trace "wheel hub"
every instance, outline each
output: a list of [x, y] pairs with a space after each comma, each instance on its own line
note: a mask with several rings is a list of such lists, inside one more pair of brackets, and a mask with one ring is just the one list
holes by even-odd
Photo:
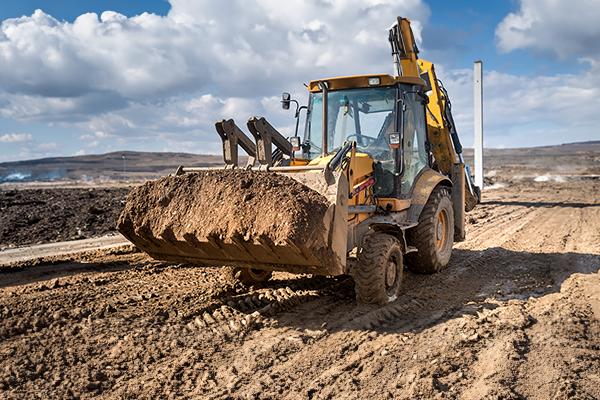
[[392, 258], [388, 262], [386, 274], [386, 286], [391, 288], [394, 284], [396, 279], [396, 264]]
[[436, 240], [438, 248], [440, 251], [446, 246], [448, 238], [448, 229], [451, 229], [448, 225], [449, 222], [447, 213], [443, 209], [438, 215], [436, 229]]

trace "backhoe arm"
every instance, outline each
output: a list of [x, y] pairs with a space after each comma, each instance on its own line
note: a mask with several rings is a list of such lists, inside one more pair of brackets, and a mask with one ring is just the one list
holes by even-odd
[[417, 62], [417, 55], [419, 51], [416, 44], [412, 30], [410, 26], [410, 20], [407, 18], [398, 17], [396, 23], [389, 29], [389, 40], [392, 47], [392, 54], [394, 59], [395, 73], [398, 76], [407, 76], [420, 77]]
[[[456, 130], [451, 111], [451, 104], [446, 91], [436, 76], [434, 66], [431, 62], [418, 59], [418, 50], [410, 24], [410, 19], [398, 17], [397, 22], [389, 29], [389, 38], [392, 48], [392, 53], [394, 60], [395, 71], [398, 76], [413, 76], [422, 78], [428, 83], [427, 94], [430, 100], [427, 106], [427, 130], [429, 141], [434, 144], [432, 152], [441, 173], [448, 176], [452, 174], [453, 164], [465, 164], [462, 155], [462, 147]], [[465, 210], [469, 211], [474, 208], [478, 200], [472, 185], [470, 175], [465, 173]]]

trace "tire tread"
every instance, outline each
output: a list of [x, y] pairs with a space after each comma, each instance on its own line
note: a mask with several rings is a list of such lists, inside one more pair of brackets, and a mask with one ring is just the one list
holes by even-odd
[[[353, 272], [357, 301], [364, 303], [375, 304], [385, 304], [391, 300], [386, 293], [386, 283], [385, 270], [381, 266], [388, 262], [388, 258], [396, 245], [398, 247], [400, 256], [400, 264], [402, 264], [402, 253], [400, 242], [393, 236], [379, 233], [371, 235], [366, 239], [359, 255], [359, 260]], [[400, 285], [401, 279], [401, 274], [398, 279], [398, 288]], [[400, 265], [398, 274], [402, 273], [402, 265]]]
[[[449, 199], [451, 204], [450, 196], [447, 188], [438, 186], [432, 192], [427, 202], [420, 215], [418, 225], [414, 228], [407, 232], [407, 239], [410, 244], [418, 249], [418, 251], [406, 255], [407, 263], [410, 270], [417, 273], [429, 274], [438, 272], [442, 270], [447, 266], [448, 262], [443, 260], [443, 255], [440, 254], [437, 248], [437, 243], [435, 238], [436, 218], [439, 208], [445, 198]], [[454, 225], [452, 216], [449, 222], [450, 243], [453, 242]], [[451, 244], [449, 252], [453, 251]], [[450, 213], [453, 211], [450, 206]]]

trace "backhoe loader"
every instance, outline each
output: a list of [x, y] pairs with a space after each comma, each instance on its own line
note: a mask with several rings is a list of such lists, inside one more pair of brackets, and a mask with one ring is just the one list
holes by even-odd
[[[287, 140], [262, 117], [251, 117], [246, 125], [254, 141], [232, 120], [219, 120], [215, 126], [222, 140], [225, 166], [221, 169], [179, 167], [175, 175], [148, 183], [132, 191], [117, 227], [124, 236], [156, 259], [202, 265], [235, 267], [237, 278], [248, 285], [269, 279], [273, 270], [329, 276], [348, 274], [354, 278], [357, 301], [382, 305], [395, 300], [399, 294], [404, 264], [418, 273], [435, 273], [447, 267], [454, 242], [465, 239], [465, 213], [476, 205], [478, 197], [462, 158], [461, 148], [452, 117], [448, 95], [435, 76], [433, 64], [419, 59], [409, 19], [398, 17], [389, 34], [395, 66], [394, 76], [379, 74], [313, 80], [308, 84], [309, 104], [302, 107], [285, 92], [282, 98], [282, 108], [296, 107], [296, 134]], [[304, 141], [298, 136], [299, 114], [306, 109]], [[238, 146], [248, 154], [248, 164], [239, 167]]]

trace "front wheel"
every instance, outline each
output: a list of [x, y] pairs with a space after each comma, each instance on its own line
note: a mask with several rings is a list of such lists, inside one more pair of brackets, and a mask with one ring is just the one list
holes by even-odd
[[451, 255], [454, 239], [454, 219], [451, 199], [447, 189], [443, 187], [438, 187], [434, 189], [420, 215], [417, 226], [407, 232], [407, 242], [416, 247], [418, 251], [407, 254], [407, 265], [413, 272], [429, 274], [438, 272], [442, 270], [448, 265]]
[[403, 265], [403, 256], [402, 247], [399, 241], [393, 236], [381, 233], [375, 233], [367, 238], [361, 250], [358, 255], [358, 261], [352, 273], [355, 283], [356, 298], [358, 302], [373, 304], [385, 304], [393, 301], [397, 298], [402, 279]]

